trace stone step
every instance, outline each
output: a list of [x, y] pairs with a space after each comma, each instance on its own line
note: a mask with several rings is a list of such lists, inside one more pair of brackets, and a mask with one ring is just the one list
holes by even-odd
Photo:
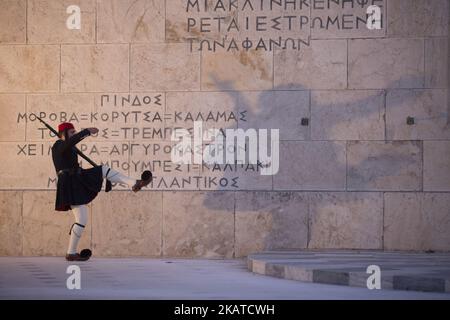
[[306, 282], [362, 287], [368, 288], [367, 282], [369, 277], [374, 278], [373, 271], [368, 272], [368, 266], [378, 266], [380, 271], [380, 289], [407, 290], [433, 292], [443, 292], [450, 293], [450, 253], [398, 252], [393, 251], [349, 250], [322, 250], [318, 251], [308, 250], [275, 250], [261, 252], [248, 255], [247, 260], [248, 269], [254, 273], [281, 278]]

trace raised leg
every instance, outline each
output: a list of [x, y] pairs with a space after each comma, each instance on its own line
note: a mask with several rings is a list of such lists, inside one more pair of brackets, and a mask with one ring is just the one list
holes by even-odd
[[103, 178], [106, 178], [112, 182], [117, 183], [123, 183], [131, 187], [136, 184], [136, 179], [127, 176], [122, 174], [116, 170], [112, 169], [105, 165], [103, 165], [102, 168]]

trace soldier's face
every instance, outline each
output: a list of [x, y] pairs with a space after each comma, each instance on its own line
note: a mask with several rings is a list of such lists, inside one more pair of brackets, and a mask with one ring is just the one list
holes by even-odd
[[[74, 129], [68, 129], [67, 132], [67, 137], [69, 138], [73, 136], [76, 132], [76, 130]], [[65, 140], [64, 134], [62, 137], [63, 140]]]
[[69, 138], [73, 136], [76, 132], [76, 130], [74, 129], [69, 129], [67, 133], [67, 134]]

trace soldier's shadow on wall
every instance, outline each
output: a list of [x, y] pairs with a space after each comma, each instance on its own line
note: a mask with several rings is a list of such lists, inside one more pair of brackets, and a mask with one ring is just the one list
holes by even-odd
[[[236, 89], [231, 81], [223, 81], [211, 74], [218, 90], [229, 93], [234, 102], [234, 111], [236, 115], [243, 110], [247, 111], [246, 118], [252, 121], [255, 125], [255, 129], [262, 128], [270, 129], [265, 120], [274, 115], [274, 109], [281, 116], [284, 110], [278, 110], [277, 106], [279, 101], [274, 101], [269, 98], [276, 91], [309, 91], [310, 89], [298, 84], [289, 84], [269, 90], [259, 92], [256, 104], [257, 108], [249, 103], [244, 94]], [[387, 116], [386, 98], [388, 91], [408, 87], [409, 82], [415, 84], [419, 81], [423, 81], [423, 77], [406, 75], [392, 82], [383, 89], [369, 90], [366, 92], [374, 92], [361, 99], [340, 103], [335, 101], [327, 105], [320, 104], [317, 100], [313, 102], [312, 97], [308, 103], [314, 103], [314, 107], [325, 109], [332, 106], [333, 110], [360, 107], [365, 111], [351, 115], [351, 121], [358, 121], [373, 117], [374, 112]], [[283, 240], [279, 233], [281, 229], [286, 226], [282, 212], [283, 202], [278, 206], [273, 206], [269, 209], [263, 211], [270, 213], [272, 227], [270, 232], [262, 236], [264, 244], [264, 250], [289, 248]], [[382, 167], [384, 176], [397, 176], [403, 165], [411, 162], [411, 156], [400, 153], [377, 154], [377, 159]], [[375, 160], [366, 158], [357, 163], [350, 164], [345, 160], [335, 158], [329, 167], [347, 174], [351, 173], [356, 181], [360, 179], [362, 184], [371, 182], [365, 180], [366, 176], [357, 177], [366, 168], [373, 166]], [[330, 190], [326, 186], [315, 188], [304, 187], [299, 184], [298, 188], [290, 186], [289, 191], [281, 188], [274, 188], [273, 180], [270, 188], [262, 190], [257, 185], [253, 188], [247, 183], [245, 174], [239, 176], [239, 185], [246, 185], [246, 188], [234, 188], [236, 192], [246, 191], [265, 192], [296, 192], [326, 189]], [[221, 201], [217, 201], [216, 192], [206, 192], [203, 204], [206, 208], [217, 211], [226, 211], [220, 205]], [[380, 91], [384, 92], [384, 105], [379, 108], [364, 108], [367, 104], [372, 103], [380, 93]], [[402, 103], [411, 103], [424, 93], [419, 91], [414, 95], [406, 95]], [[295, 161], [301, 161], [301, 156], [297, 159], [294, 154], [289, 160], [290, 166], [293, 170], [292, 175], [296, 176]], [[252, 205], [246, 205], [242, 209], [237, 202], [235, 212], [243, 211], [247, 212], [251, 211]], [[225, 171], [220, 175], [229, 180], [236, 176], [235, 172]], [[304, 115], [298, 114], [298, 126], [303, 116], [309, 118], [309, 127], [316, 125], [311, 122], [311, 117], [309, 113]], [[332, 154], [338, 154], [343, 151], [336, 145], [330, 144]], [[281, 167], [283, 163], [283, 152], [289, 152], [280, 147], [280, 171], [287, 169]], [[223, 188], [219, 187], [212, 191], [233, 191], [233, 188]], [[334, 229], [329, 231], [334, 234], [327, 235], [328, 239], [339, 236]], [[341, 130], [346, 123], [336, 122], [334, 126]], [[298, 141], [311, 141], [310, 130], [307, 139], [298, 138]], [[281, 137], [283, 130], [289, 130], [289, 128], [272, 128], [279, 129]], [[390, 109], [398, 107], [398, 105], [389, 105]], [[384, 128], [386, 125], [386, 117], [382, 122]], [[328, 132], [332, 132], [334, 128], [327, 128]], [[410, 114], [404, 114], [405, 121]], [[242, 127], [238, 119], [238, 128]], [[228, 129], [236, 129], [231, 125]], [[447, 114], [442, 114], [442, 117], [447, 117]], [[298, 214], [299, 219], [304, 215]], [[284, 140], [280, 137], [280, 144]], [[378, 177], [370, 177], [374, 180]], [[350, 188], [347, 184], [344, 188]], [[251, 224], [246, 228], [252, 228]], [[312, 112], [311, 108], [306, 109]], [[272, 105], [272, 100], [276, 105]]]

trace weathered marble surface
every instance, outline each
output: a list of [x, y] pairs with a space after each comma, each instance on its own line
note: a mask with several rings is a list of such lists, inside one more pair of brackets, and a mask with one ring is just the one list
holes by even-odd
[[449, 160], [450, 156], [450, 141], [424, 141], [424, 168], [423, 177], [424, 191], [450, 191], [450, 164]]
[[308, 237], [308, 199], [306, 194], [300, 193], [276, 192], [240, 192], [236, 194], [236, 242], [235, 246], [236, 253], [236, 257], [246, 256], [253, 252], [282, 248], [306, 248]]
[[305, 46], [298, 50], [276, 50], [274, 58], [274, 88], [305, 90], [314, 89], [343, 89], [347, 87], [347, 40], [311, 40], [310, 46]]
[[[326, 2], [316, 1], [316, 8], [304, 5], [307, 1], [287, 2], [288, 10], [282, 8], [245, 10], [221, 8], [186, 12], [186, 0], [1, 0], [0, 16], [0, 198], [5, 207], [0, 216], [8, 227], [1, 236], [0, 254], [63, 255], [68, 241], [67, 232], [73, 217], [52, 212], [56, 178], [49, 149], [56, 139], [37, 121], [28, 116], [36, 112], [54, 127], [66, 120], [73, 122], [76, 128], [99, 127], [100, 133], [79, 143], [79, 148], [99, 164], [106, 164], [131, 177], [139, 178], [143, 170], [153, 170], [155, 180], [139, 194], [131, 194], [127, 185], [116, 185], [112, 194], [102, 194], [93, 202], [94, 223], [84, 246], [94, 246], [94, 254], [101, 256], [143, 256], [222, 257], [244, 256], [252, 251], [270, 247], [351, 248], [384, 248], [388, 248], [448, 250], [448, 240], [439, 227], [447, 227], [447, 197], [450, 192], [450, 119], [448, 107], [448, 0], [378, 0], [385, 17], [382, 30], [368, 30], [364, 24], [357, 28], [339, 28], [332, 20], [328, 30], [299, 26], [298, 16], [310, 19], [340, 16], [348, 21], [365, 14], [365, 7], [346, 1], [343, 8], [331, 0], [329, 9], [320, 9]], [[262, 175], [254, 166], [220, 167], [173, 164], [170, 152], [176, 143], [170, 139], [174, 128], [191, 129], [199, 113], [204, 120], [203, 129], [280, 129], [280, 166], [276, 175]], [[238, 49], [211, 51], [205, 43], [199, 52], [197, 42], [190, 43], [188, 38], [200, 36], [210, 40], [236, 37]], [[304, 40], [300, 48], [266, 50], [255, 47], [258, 39], [277, 40], [278, 36]], [[81, 7], [81, 31], [66, 28], [67, 6], [74, 4]], [[190, 32], [186, 26], [190, 17], [195, 19], [208, 18], [201, 31], [198, 23]], [[410, 221], [396, 211], [403, 203], [414, 209]], [[242, 28], [228, 32], [224, 27], [237, 17]], [[282, 32], [271, 27], [271, 21], [282, 15]], [[394, 234], [409, 222], [412, 230], [399, 235]], [[258, 15], [264, 17], [259, 31], [254, 27]], [[385, 211], [385, 229], [380, 229], [380, 213]], [[211, 24], [221, 17], [223, 25], [220, 31]], [[249, 51], [241, 45], [248, 38], [254, 45]], [[288, 31], [286, 17], [296, 15]], [[414, 117], [415, 125], [407, 125], [406, 117]], [[43, 227], [46, 233], [42, 238], [36, 238]], [[87, 169], [90, 165], [80, 158], [81, 165]], [[246, 16], [251, 26], [245, 28]], [[113, 215], [116, 209], [124, 214]]]
[[384, 95], [383, 91], [375, 90], [343, 90], [335, 91], [326, 90], [322, 91], [312, 91], [311, 102], [311, 136], [312, 140], [384, 140], [384, 120], [385, 116], [384, 103]]
[[279, 129], [280, 140], [307, 140], [309, 136], [309, 126], [301, 126], [301, 119], [310, 117], [310, 91], [243, 91], [238, 94], [239, 113], [241, 117], [238, 123], [239, 128], [247, 129], [251, 128], [260, 129]]
[[0, 251], [0, 256], [18, 256], [22, 255], [23, 222], [22, 212], [23, 198], [23, 191], [0, 191], [0, 244], [1, 242]]
[[280, 159], [279, 172], [273, 177], [274, 181], [274, 190], [345, 190], [346, 184], [346, 170], [345, 172], [346, 157], [345, 142], [317, 141], [280, 141]]
[[56, 188], [56, 175], [51, 156], [51, 142], [40, 142], [25, 141], [21, 142], [4, 142], [0, 143], [0, 149], [3, 154], [15, 155], [8, 157], [3, 157], [0, 163], [0, 170], [1, 174], [0, 185], [0, 189], [27, 190], [39, 190], [52, 189]]
[[[441, 89], [429, 90], [422, 90], [406, 89], [404, 90], [391, 90], [387, 93], [386, 100], [386, 129], [387, 139], [392, 140], [421, 140], [450, 139], [450, 127], [448, 120], [447, 91]], [[407, 125], [407, 117], [413, 117], [415, 121], [414, 125]]]
[[389, 16], [388, 23], [388, 35], [395, 37], [401, 36], [401, 37], [448, 36], [448, 25], [449, 17], [448, 13], [449, 9], [449, 2], [446, 0], [423, 1], [419, 0], [395, 0], [393, 1], [388, 1], [388, 12]]
[[154, 44], [150, 45], [142, 44], [131, 45], [130, 57], [131, 61], [130, 66], [130, 81], [131, 91], [154, 90], [162, 90], [166, 91], [179, 90], [185, 91], [196, 90], [200, 89], [200, 56], [199, 52], [190, 52], [187, 44], [169, 43], [163, 44]]
[[159, 256], [161, 252], [162, 197], [162, 193], [158, 192], [151, 192], [143, 191], [138, 193], [134, 193], [130, 191], [114, 191], [110, 193], [101, 193], [92, 205], [93, 228], [92, 237], [92, 247], [96, 254], [103, 256]]
[[0, 46], [0, 74], [3, 74], [0, 78], [0, 92], [4, 93], [13, 92], [11, 93], [22, 92], [57, 92], [59, 89], [60, 65], [60, 59], [59, 46], [55, 45], [32, 45], [22, 46], [11, 45], [7, 46]]
[[249, 51], [232, 52], [210, 52], [206, 51], [202, 52], [201, 85], [202, 90], [222, 91], [225, 90], [268, 90], [273, 88], [273, 57], [271, 52], [260, 50], [247, 50]]
[[424, 87], [424, 39], [401, 39], [362, 39], [348, 40], [348, 87], [354, 89], [372, 89], [395, 88], [420, 88]]
[[[96, 37], [96, 0], [64, 0], [60, 1], [48, 0], [29, 0], [27, 7], [27, 35], [28, 43], [95, 43]], [[77, 5], [80, 9], [80, 20], [81, 24], [79, 30], [72, 30], [67, 28], [66, 21], [72, 13], [66, 13], [67, 8], [72, 5]]]
[[0, 141], [4, 142], [9, 141], [24, 141], [26, 137], [26, 123], [25, 118], [19, 118], [19, 114], [25, 117], [26, 109], [26, 96], [22, 94], [0, 94]]
[[347, 146], [347, 186], [348, 190], [393, 191], [418, 191], [422, 190], [422, 142], [418, 141], [393, 141], [389, 142], [379, 141], [348, 141]]
[[215, 258], [229, 258], [233, 257], [234, 235], [234, 193], [230, 192], [165, 192], [163, 196], [163, 242], [162, 246], [164, 256], [196, 257]]
[[[71, 227], [74, 222], [74, 218], [71, 211], [61, 212], [54, 211], [55, 199], [56, 195], [55, 191], [26, 191], [23, 195], [23, 256], [39, 256], [43, 255], [58, 256], [65, 256], [70, 239], [69, 232]], [[91, 211], [89, 207], [89, 220], [79, 244], [79, 249], [87, 248], [91, 247], [92, 221]]]
[[385, 200], [384, 237], [384, 248], [388, 250], [444, 250], [448, 251], [450, 248], [450, 235], [448, 231], [450, 227], [450, 217], [448, 209], [450, 206], [450, 199], [449, 194], [441, 193], [427, 193], [385, 193]]
[[163, 42], [165, 38], [165, 31], [164, 18], [165, 2], [158, 0], [102, 0], [98, 2], [97, 24], [97, 32], [98, 42], [102, 43], [145, 42]]
[[346, 192], [344, 193], [310, 193], [310, 233], [309, 248], [327, 248], [378, 249], [382, 249], [383, 219], [383, 201], [381, 193], [365, 193], [367, 192], [355, 193]]
[[61, 90], [64, 92], [89, 92], [116, 91], [120, 92], [129, 90], [129, 49], [128, 45], [113, 45], [106, 44], [102, 45], [63, 45], [61, 48]]
[[448, 88], [449, 80], [448, 76], [450, 71], [448, 67], [449, 61], [449, 42], [448, 38], [432, 38], [428, 39], [425, 39], [425, 88]]
[[27, 0], [2, 0], [2, 6], [0, 12], [0, 44], [9, 43], [26, 43], [26, 6]]

